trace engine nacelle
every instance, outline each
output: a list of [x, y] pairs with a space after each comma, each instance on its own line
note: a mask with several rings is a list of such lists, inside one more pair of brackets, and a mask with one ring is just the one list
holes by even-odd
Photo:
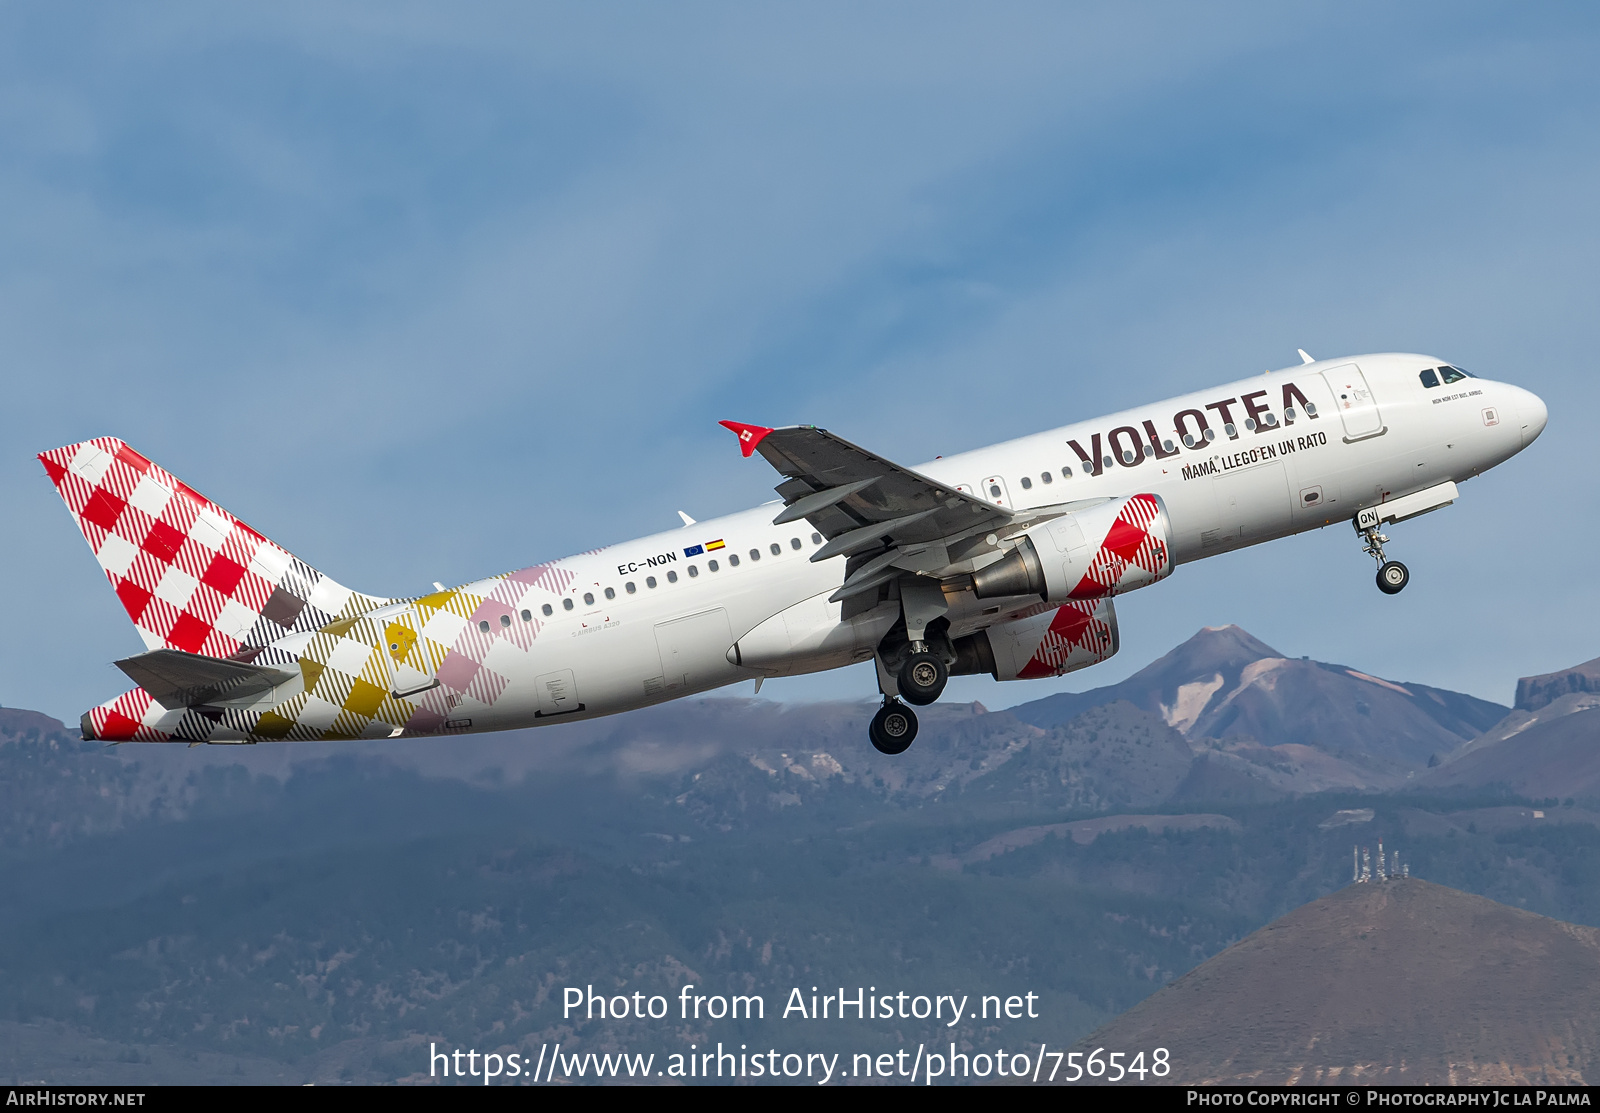
[[1119, 647], [1118, 625], [1110, 596], [1093, 600], [1073, 601], [1059, 607], [1043, 607], [1035, 615], [1000, 623], [957, 640], [958, 663], [951, 673], [989, 672], [997, 680], [1031, 679], [1058, 676], [1102, 662], [1115, 654]]
[[975, 595], [984, 598], [1036, 595], [1048, 602], [1095, 599], [1120, 594], [1164, 579], [1171, 571], [1171, 526], [1161, 498], [1144, 492], [1066, 514], [1028, 529], [1002, 558], [978, 570], [972, 576]]

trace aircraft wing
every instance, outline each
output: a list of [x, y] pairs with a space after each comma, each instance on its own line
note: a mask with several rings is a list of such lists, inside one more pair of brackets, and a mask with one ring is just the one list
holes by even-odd
[[776, 487], [786, 506], [774, 519], [775, 524], [806, 519], [827, 541], [810, 556], [814, 562], [842, 554], [852, 557], [848, 581], [834, 595], [835, 600], [863, 592], [907, 571], [937, 572], [951, 564], [950, 545], [1012, 524], [1012, 513], [886, 459], [821, 429], [807, 425], [774, 429], [726, 421], [721, 424], [737, 434], [746, 457], [757, 451], [787, 479]]

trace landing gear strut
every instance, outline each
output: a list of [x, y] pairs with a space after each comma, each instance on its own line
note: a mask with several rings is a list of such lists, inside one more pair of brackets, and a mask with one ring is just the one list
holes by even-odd
[[902, 618], [884, 636], [875, 655], [878, 683], [885, 702], [869, 725], [869, 737], [876, 750], [889, 755], [903, 754], [918, 734], [917, 716], [907, 704], [925, 706], [934, 703], [945, 689], [951, 666], [959, 660], [948, 635], [947, 604], [939, 580], [908, 574], [899, 578]]
[[1379, 566], [1376, 579], [1379, 590], [1390, 595], [1399, 593], [1409, 583], [1409, 571], [1402, 562], [1387, 560], [1383, 546], [1391, 539], [1379, 532], [1375, 514], [1368, 525], [1368, 511], [1363, 511], [1354, 524], [1365, 541], [1363, 551], [1374, 558]]
[[878, 751], [887, 755], [896, 755], [904, 752], [915, 739], [918, 729], [918, 722], [914, 713], [897, 699], [886, 698], [883, 705], [873, 718], [869, 726], [869, 736], [873, 745]]

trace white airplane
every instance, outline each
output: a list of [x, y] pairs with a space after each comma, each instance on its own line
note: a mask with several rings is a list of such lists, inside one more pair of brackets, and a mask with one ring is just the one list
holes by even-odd
[[1176, 565], [1343, 520], [1352, 521], [1385, 593], [1404, 589], [1408, 570], [1386, 556], [1382, 527], [1453, 503], [1460, 483], [1517, 454], [1544, 430], [1548, 410], [1536, 395], [1421, 355], [1383, 354], [1315, 362], [1302, 351], [1303, 365], [907, 468], [809, 425], [774, 429], [727, 421], [746, 457], [758, 452], [782, 475], [777, 503], [701, 523], [683, 515], [682, 528], [406, 600], [365, 595], [338, 585], [112, 437], [92, 440], [39, 455], [146, 644], [147, 651], [117, 663], [140, 686], [83, 715], [85, 739], [222, 743], [440, 735], [550, 724], [621, 712], [751, 679], [802, 674], [874, 659], [883, 703], [868, 732], [881, 752], [902, 753], [918, 731], [912, 707], [937, 700], [950, 674], [988, 673], [998, 681], [1056, 676], [1105, 660], [1119, 649], [1113, 596], [1163, 580]]

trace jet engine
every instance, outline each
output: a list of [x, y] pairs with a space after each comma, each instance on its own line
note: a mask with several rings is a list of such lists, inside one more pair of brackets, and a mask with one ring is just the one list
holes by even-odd
[[971, 578], [976, 596], [984, 598], [1036, 595], [1047, 602], [1095, 599], [1119, 594], [1156, 582], [1171, 573], [1171, 526], [1162, 500], [1156, 494], [1145, 493], [1109, 500], [1088, 508], [1068, 512], [1027, 529], [1001, 558], [976, 571]]
[[1118, 627], [1111, 597], [1071, 602], [1061, 606], [1042, 606], [1036, 614], [997, 624], [954, 641], [958, 659], [950, 671], [954, 674], [987, 672], [997, 680], [1034, 679], [1062, 675], [1103, 661], [1114, 655], [1119, 647]]

